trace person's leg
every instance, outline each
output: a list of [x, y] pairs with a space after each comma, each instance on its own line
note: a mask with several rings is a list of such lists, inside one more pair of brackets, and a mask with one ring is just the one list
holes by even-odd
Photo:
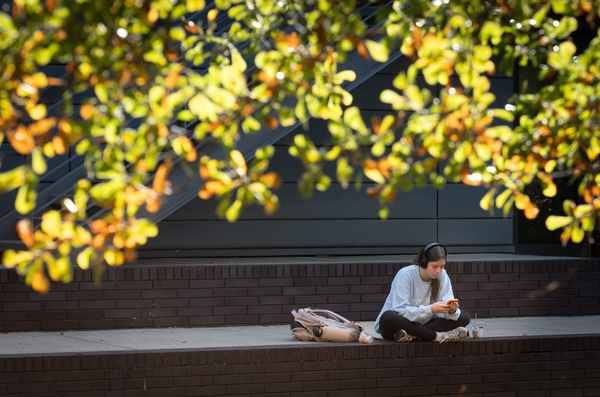
[[458, 319], [455, 321], [437, 317], [432, 320], [424, 325], [424, 327], [430, 330], [437, 332], [443, 332], [450, 331], [459, 327], [465, 327], [469, 324], [470, 320], [470, 315], [466, 312], [461, 310], [461, 313]]
[[394, 340], [394, 336], [399, 330], [403, 330], [408, 334], [421, 339], [430, 341], [435, 339], [436, 335], [435, 331], [429, 329], [418, 323], [411, 322], [401, 315], [392, 310], [383, 313], [379, 321], [379, 332], [385, 340]]

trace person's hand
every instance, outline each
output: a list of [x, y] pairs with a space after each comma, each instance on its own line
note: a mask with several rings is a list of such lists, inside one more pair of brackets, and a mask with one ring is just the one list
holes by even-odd
[[431, 305], [432, 311], [434, 313], [448, 313], [450, 309], [450, 306], [443, 302], [437, 302]]
[[451, 314], [453, 314], [458, 310], [459, 306], [458, 302], [452, 302], [447, 306], [449, 307], [449, 311], [447, 311]]

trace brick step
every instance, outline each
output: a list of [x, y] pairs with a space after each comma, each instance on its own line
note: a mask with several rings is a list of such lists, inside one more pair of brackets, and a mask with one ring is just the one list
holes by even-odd
[[[51, 292], [41, 295], [31, 291], [13, 269], [0, 269], [0, 332], [37, 331], [250, 325], [289, 324], [291, 310], [309, 306], [332, 310], [353, 321], [374, 321], [388, 292], [393, 276], [401, 267], [409, 265], [412, 258], [395, 256], [358, 258], [254, 258], [245, 261], [240, 259], [178, 259], [146, 260], [135, 265], [107, 269], [98, 283], [92, 281], [92, 272], [75, 271], [71, 284], [52, 283]], [[478, 317], [562, 316], [600, 315], [599, 259], [576, 259], [490, 255], [482, 257], [464, 255], [451, 257], [446, 268], [452, 280], [455, 294], [460, 300], [461, 308]]]

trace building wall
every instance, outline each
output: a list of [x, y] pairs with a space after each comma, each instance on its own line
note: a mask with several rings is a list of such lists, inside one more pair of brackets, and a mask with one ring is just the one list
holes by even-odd
[[[275, 144], [276, 151], [270, 168], [281, 176], [284, 185], [274, 192], [280, 197], [280, 209], [274, 216], [268, 216], [257, 206], [245, 209], [233, 225], [215, 216], [216, 200], [206, 201], [196, 198], [161, 222], [159, 237], [148, 242], [141, 252], [142, 257], [163, 256], [247, 256], [320, 254], [333, 255], [411, 253], [430, 241], [437, 240], [448, 246], [450, 252], [514, 252], [513, 219], [512, 211], [505, 219], [500, 209], [491, 214], [479, 208], [479, 202], [487, 190], [483, 187], [473, 187], [458, 183], [449, 183], [439, 191], [430, 185], [405, 192], [400, 191], [390, 209], [388, 220], [382, 221], [378, 215], [379, 204], [377, 198], [369, 200], [366, 195], [366, 188], [374, 185], [366, 177], [359, 190], [353, 183], [345, 190], [336, 181], [335, 164], [328, 165], [324, 170], [334, 181], [327, 192], [315, 192], [311, 199], [304, 199], [298, 191], [297, 182], [304, 170], [300, 160], [288, 154], [290, 144], [297, 133], [306, 133], [317, 146], [327, 146], [331, 141], [326, 121], [312, 119], [306, 132], [299, 128]], [[363, 117], [369, 126], [372, 115], [395, 114], [390, 106], [379, 102], [379, 93], [384, 89], [393, 87], [392, 83], [397, 73], [407, 68], [407, 59], [402, 57], [352, 91], [355, 105], [362, 109]], [[513, 79], [505, 76], [491, 76], [492, 90], [498, 98], [493, 106], [504, 107], [513, 92]], [[427, 87], [436, 94], [440, 87]], [[419, 77], [419, 84], [425, 88], [426, 83]]]
[[[316, 307], [331, 310], [353, 321], [374, 321], [382, 307], [396, 272], [409, 262], [355, 262], [300, 260], [271, 261], [261, 258], [252, 263], [206, 262], [169, 258], [126, 267], [106, 269], [100, 281], [95, 282], [90, 271], [75, 270], [72, 283], [53, 283], [48, 294], [33, 292], [12, 269], [0, 269], [0, 332], [72, 330], [183, 326], [216, 326], [285, 324], [292, 321], [291, 311], [306, 307]], [[455, 295], [460, 300], [461, 308], [474, 317], [600, 315], [600, 272], [598, 260], [554, 260], [539, 260], [450, 262], [447, 267]]]

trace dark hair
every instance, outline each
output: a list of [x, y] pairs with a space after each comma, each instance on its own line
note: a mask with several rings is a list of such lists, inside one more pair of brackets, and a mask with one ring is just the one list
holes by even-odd
[[[419, 251], [413, 262], [422, 268], [427, 268], [429, 261], [436, 261], [441, 259], [445, 259], [447, 255], [447, 251], [445, 247], [441, 244], [434, 242], [428, 244]], [[430, 301], [433, 303], [437, 301], [439, 290], [439, 279], [431, 279], [431, 296]]]

